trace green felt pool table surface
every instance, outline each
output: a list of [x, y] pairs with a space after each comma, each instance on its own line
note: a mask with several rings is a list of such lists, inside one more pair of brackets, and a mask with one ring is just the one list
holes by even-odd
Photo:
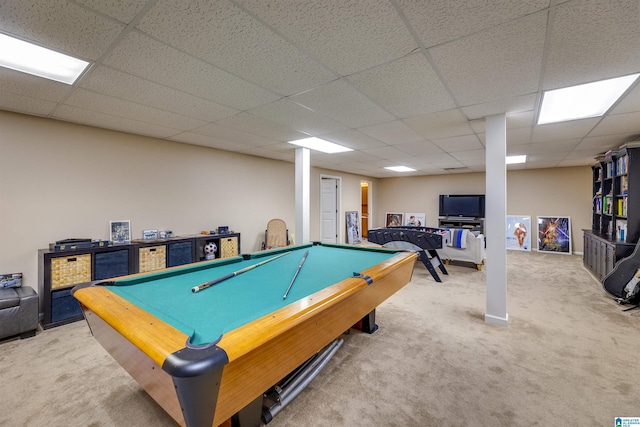
[[[113, 292], [180, 330], [191, 338], [192, 345], [200, 345], [215, 342], [225, 333], [314, 293], [393, 257], [398, 252], [378, 248], [332, 245], [313, 245], [309, 244], [258, 253], [247, 256], [194, 264], [172, 270], [146, 274], [114, 281], [107, 287]], [[274, 257], [282, 253], [287, 254], [267, 263], [195, 293], [193, 287]], [[283, 297], [297, 269], [304, 254], [308, 249], [308, 256], [286, 298]]]

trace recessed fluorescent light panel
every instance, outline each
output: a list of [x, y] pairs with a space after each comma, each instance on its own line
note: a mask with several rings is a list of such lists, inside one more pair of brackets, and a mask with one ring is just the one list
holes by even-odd
[[415, 169], [404, 166], [394, 166], [392, 167], [385, 167], [385, 169], [391, 170], [397, 172], [412, 172], [417, 170]]
[[330, 154], [350, 151], [354, 151], [352, 149], [327, 141], [321, 139], [316, 137], [312, 137], [293, 141], [289, 141], [289, 143], [296, 145]]
[[506, 159], [506, 164], [514, 164], [525, 163], [526, 161], [526, 155], [519, 155], [515, 156], [507, 156]]
[[60, 82], [71, 85], [84, 71], [90, 62], [85, 61], [39, 46], [1, 34], [0, 35], [0, 66]]
[[602, 116], [636, 80], [640, 73], [571, 87], [544, 92], [541, 108], [537, 124], [546, 124]]

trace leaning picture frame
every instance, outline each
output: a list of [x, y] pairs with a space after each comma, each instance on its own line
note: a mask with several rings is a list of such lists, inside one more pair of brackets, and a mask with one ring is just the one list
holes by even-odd
[[418, 227], [425, 227], [425, 220], [426, 216], [425, 213], [405, 213], [405, 217], [406, 221], [403, 225], [411, 227], [415, 226]]
[[119, 221], [110, 221], [110, 240], [115, 244], [125, 244], [131, 242], [131, 226], [129, 220], [123, 220]]
[[385, 223], [386, 227], [399, 226], [403, 226], [404, 221], [404, 214], [402, 213], [392, 213], [388, 212], [387, 214], [386, 212], [386, 221]]
[[506, 228], [506, 250], [512, 250], [531, 251], [531, 216], [513, 215], [507, 215]]
[[347, 235], [347, 244], [357, 244], [361, 243], [359, 222], [358, 219], [358, 211], [345, 211], [345, 219]]
[[570, 217], [564, 216], [537, 216], [537, 235], [538, 251], [563, 254], [572, 254], [572, 249], [571, 234]]

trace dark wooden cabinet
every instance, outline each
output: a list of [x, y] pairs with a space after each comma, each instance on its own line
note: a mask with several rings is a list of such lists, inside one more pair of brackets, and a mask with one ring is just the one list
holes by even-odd
[[602, 280], [613, 268], [618, 261], [631, 254], [640, 236], [640, 145], [633, 143], [622, 147], [618, 150], [609, 152], [599, 160], [592, 168], [593, 201], [592, 208], [592, 222], [591, 229], [584, 231], [584, 245], [583, 260], [584, 264], [598, 280]]
[[80, 320], [83, 316], [79, 303], [70, 293], [72, 288], [77, 284], [95, 280], [103, 280], [135, 273], [150, 271], [187, 264], [204, 260], [205, 256], [203, 248], [209, 242], [216, 243], [217, 249], [215, 258], [225, 258], [240, 255], [240, 233], [218, 235], [199, 235], [150, 241], [135, 241], [129, 244], [57, 251], [48, 249], [38, 250], [38, 264], [39, 275], [38, 286], [40, 319], [43, 329], [49, 328]]
[[82, 313], [79, 303], [71, 296], [70, 291], [74, 285], [93, 280], [101, 280], [133, 273], [134, 269], [132, 244], [131, 245], [113, 246], [56, 251], [42, 249], [38, 251], [39, 277], [38, 284], [40, 321], [44, 329], [68, 323], [82, 319]]

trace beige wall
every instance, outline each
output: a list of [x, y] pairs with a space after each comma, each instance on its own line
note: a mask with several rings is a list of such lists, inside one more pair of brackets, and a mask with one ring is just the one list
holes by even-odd
[[[269, 218], [283, 218], [293, 233], [295, 229], [294, 164], [201, 147], [0, 111], [0, 273], [24, 272], [26, 284], [37, 289], [37, 250], [63, 238], [82, 237], [108, 239], [108, 225], [110, 220], [131, 220], [133, 238], [139, 238], [143, 229], [172, 229], [176, 235], [188, 235], [226, 225], [241, 234], [242, 253], [259, 250]], [[319, 240], [320, 220], [319, 187], [322, 174], [341, 178], [340, 241], [344, 242], [344, 211], [360, 211], [361, 179], [371, 182], [371, 227], [383, 226], [386, 212], [425, 212], [427, 225], [437, 226], [439, 193], [484, 193], [484, 173], [379, 179], [322, 169], [311, 168], [310, 240]], [[581, 228], [590, 228], [590, 167], [566, 168], [508, 172], [508, 214], [530, 215], [533, 223], [537, 215], [568, 215], [572, 221], [573, 251], [582, 252]]]
[[[507, 214], [530, 216], [534, 230], [537, 216], [569, 216], [571, 220], [572, 251], [580, 254], [583, 250], [582, 229], [591, 228], [591, 168], [587, 166], [579, 167], [507, 171]], [[374, 226], [378, 227], [383, 226], [386, 212], [424, 212], [426, 216], [426, 225], [436, 227], [438, 223], [438, 194], [485, 194], [485, 173], [462, 174], [400, 178], [379, 180], [378, 198], [381, 202], [376, 207], [377, 213]], [[537, 248], [535, 231], [531, 235], [533, 250]]]
[[[131, 220], [133, 238], [140, 238], [143, 229], [172, 229], [175, 235], [189, 235], [226, 225], [241, 235], [241, 249], [244, 253], [259, 250], [268, 219], [281, 218], [285, 220], [291, 232], [295, 232], [295, 172], [293, 163], [272, 160], [237, 154], [201, 147], [0, 111], [0, 273], [23, 272], [25, 284], [37, 289], [37, 250], [48, 247], [49, 243], [68, 238], [108, 239], [110, 220]], [[361, 177], [334, 171], [324, 171], [312, 168], [310, 236], [313, 241], [319, 239], [320, 220], [319, 209], [320, 174], [325, 173], [342, 178], [342, 211], [338, 214], [343, 228], [344, 210], [359, 210]]]

